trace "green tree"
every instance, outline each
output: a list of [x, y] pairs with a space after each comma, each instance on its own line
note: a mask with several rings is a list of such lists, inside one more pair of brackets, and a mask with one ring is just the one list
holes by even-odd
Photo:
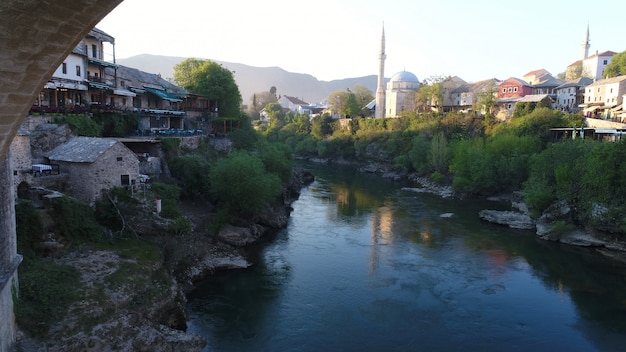
[[358, 102], [355, 94], [351, 92], [348, 92], [345, 103], [344, 110], [341, 112], [347, 117], [353, 117], [357, 115], [358, 115], [361, 110], [362, 106], [360, 106]]
[[429, 160], [430, 164], [435, 171], [441, 173], [445, 173], [448, 171], [449, 159], [449, 154], [450, 154], [446, 137], [444, 135], [442, 131], [434, 136], [431, 142], [430, 149]]
[[604, 75], [607, 77], [614, 77], [622, 75], [626, 75], [626, 51], [616, 54], [612, 57], [611, 62], [604, 70]]
[[212, 192], [231, 214], [250, 215], [278, 196], [281, 190], [281, 182], [279, 176], [267, 172], [261, 159], [246, 152], [242, 152], [236, 151], [229, 154], [227, 158], [217, 161], [210, 171], [210, 178], [212, 186]]
[[333, 120], [330, 114], [324, 114], [313, 118], [311, 125], [311, 135], [314, 139], [321, 140], [325, 138], [333, 133], [333, 126], [332, 128]]
[[372, 92], [367, 87], [360, 85], [355, 85], [352, 90], [356, 98], [357, 104], [359, 107], [361, 116], [368, 116], [369, 112], [365, 110], [365, 106], [371, 102], [374, 98]]
[[271, 129], [278, 129], [285, 125], [286, 121], [285, 120], [286, 115], [284, 113], [281, 105], [277, 103], [270, 103], [265, 106], [265, 112], [269, 120]]
[[268, 104], [277, 102], [277, 98], [275, 94], [270, 91], [266, 91], [264, 92], [260, 92], [254, 93], [252, 99], [251, 97], [251, 102], [249, 110], [250, 115], [254, 118], [258, 118], [259, 114]]
[[239, 117], [242, 100], [239, 89], [234, 79], [233, 73], [221, 65], [209, 60], [201, 60], [193, 58], [189, 58], [174, 66], [174, 80], [180, 86], [190, 92], [201, 95], [206, 96], [212, 103], [211, 107], [212, 111], [218, 111], [220, 116], [231, 117]]
[[497, 87], [494, 81], [491, 81], [484, 89], [477, 93], [477, 100], [476, 105], [479, 110], [489, 118], [493, 116], [493, 110], [497, 103]]
[[346, 105], [348, 98], [348, 91], [341, 90], [333, 92], [328, 96], [327, 100], [333, 114], [343, 114], [346, 109]]

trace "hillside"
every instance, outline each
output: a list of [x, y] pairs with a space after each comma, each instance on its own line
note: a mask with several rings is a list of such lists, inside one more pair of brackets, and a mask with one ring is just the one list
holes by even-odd
[[[371, 90], [374, 96], [378, 79], [376, 75], [329, 81], [320, 81], [311, 75], [289, 72], [277, 67], [255, 67], [242, 64], [212, 60], [233, 71], [243, 99], [243, 104], [249, 104], [253, 93], [267, 91], [274, 85], [277, 89], [277, 94], [293, 96], [311, 103], [319, 102], [325, 100], [330, 93], [340, 90], [351, 89], [356, 85], [362, 85]], [[173, 77], [173, 67], [185, 59], [184, 57], [177, 57], [144, 54], [117, 60], [118, 64], [138, 69], [150, 73], [160, 74], [167, 79]], [[373, 71], [377, 68], [373, 64]]]

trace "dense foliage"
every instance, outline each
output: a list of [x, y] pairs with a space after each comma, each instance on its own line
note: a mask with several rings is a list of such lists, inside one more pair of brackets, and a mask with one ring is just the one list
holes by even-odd
[[139, 117], [138, 113], [128, 112], [97, 110], [90, 115], [82, 114], [70, 114], [55, 118], [55, 123], [66, 124], [72, 129], [73, 133], [80, 136], [97, 137], [122, 137], [135, 134], [137, 130], [139, 122]]
[[218, 200], [220, 205], [222, 205], [231, 212], [243, 215], [250, 215], [254, 212], [261, 209], [266, 203], [276, 197], [281, 191], [281, 184], [279, 176], [268, 172], [261, 159], [243, 151], [231, 152], [226, 158], [217, 161], [210, 170], [210, 178], [212, 185], [212, 191]]
[[218, 111], [219, 116], [234, 117], [240, 116], [240, 107], [242, 102], [242, 98], [232, 72], [226, 68], [219, 64], [210, 60], [202, 60], [193, 58], [189, 58], [174, 66], [174, 80], [179, 86], [192, 93], [203, 95], [211, 100], [211, 112]]

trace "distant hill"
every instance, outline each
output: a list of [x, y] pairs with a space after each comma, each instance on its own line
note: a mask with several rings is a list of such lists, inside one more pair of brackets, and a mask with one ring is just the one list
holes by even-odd
[[[329, 81], [320, 81], [311, 75], [289, 72], [277, 67], [255, 67], [242, 64], [211, 60], [222, 65], [226, 68], [234, 72], [234, 76], [242, 96], [243, 104], [250, 104], [251, 98], [254, 93], [268, 91], [273, 86], [277, 87], [277, 94], [293, 96], [310, 103], [320, 102], [326, 99], [330, 93], [340, 90], [352, 89], [356, 85], [366, 86], [375, 95], [377, 80], [377, 75]], [[169, 79], [173, 77], [173, 67], [187, 58], [143, 54], [128, 58], [116, 60], [118, 64], [141, 70], [149, 73], [160, 74], [164, 78]]]

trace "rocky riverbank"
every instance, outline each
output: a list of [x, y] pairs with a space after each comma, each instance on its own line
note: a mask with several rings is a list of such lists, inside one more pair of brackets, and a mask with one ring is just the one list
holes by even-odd
[[150, 234], [122, 245], [127, 248], [111, 248], [81, 247], [48, 259], [58, 265], [70, 266], [79, 272], [81, 284], [81, 299], [71, 305], [65, 318], [53, 324], [46, 333], [35, 338], [24, 331], [19, 331], [14, 352], [25, 351], [47, 352], [58, 351], [167, 351], [200, 352], [207, 343], [202, 337], [186, 333], [186, 293], [193, 288], [194, 284], [216, 271], [247, 267], [251, 265], [245, 257], [244, 247], [287, 225], [291, 208], [291, 203], [297, 199], [302, 188], [313, 180], [313, 176], [301, 169], [295, 169], [292, 183], [284, 190], [280, 204], [268, 206], [250, 219], [240, 219], [234, 224], [225, 227], [216, 235], [209, 234], [208, 225], [213, 221], [211, 204], [186, 202], [181, 205], [193, 228], [192, 234], [174, 238], [159, 236], [159, 227], [167, 226], [165, 222], [154, 218], [154, 214], [139, 212], [132, 221], [136, 229]]
[[[580, 228], [571, 224], [568, 207], [562, 204], [555, 204], [537, 219], [532, 217], [520, 193], [514, 193], [505, 195], [493, 196], [487, 199], [499, 202], [509, 202], [511, 209], [506, 211], [486, 209], [479, 212], [478, 216], [484, 221], [512, 228], [532, 231], [540, 239], [574, 246], [585, 247], [605, 256], [621, 262], [626, 263], [626, 242], [618, 237], [608, 233], [588, 228]], [[343, 160], [319, 159], [307, 159], [307, 161], [320, 163], [349, 165], [364, 173], [374, 173], [386, 178], [396, 180], [406, 180], [414, 183], [416, 187], [403, 187], [403, 190], [418, 193], [429, 193], [444, 198], [464, 198], [464, 195], [456, 194], [450, 185], [435, 183], [427, 177], [418, 176], [384, 163], [374, 162], [354, 162]]]

